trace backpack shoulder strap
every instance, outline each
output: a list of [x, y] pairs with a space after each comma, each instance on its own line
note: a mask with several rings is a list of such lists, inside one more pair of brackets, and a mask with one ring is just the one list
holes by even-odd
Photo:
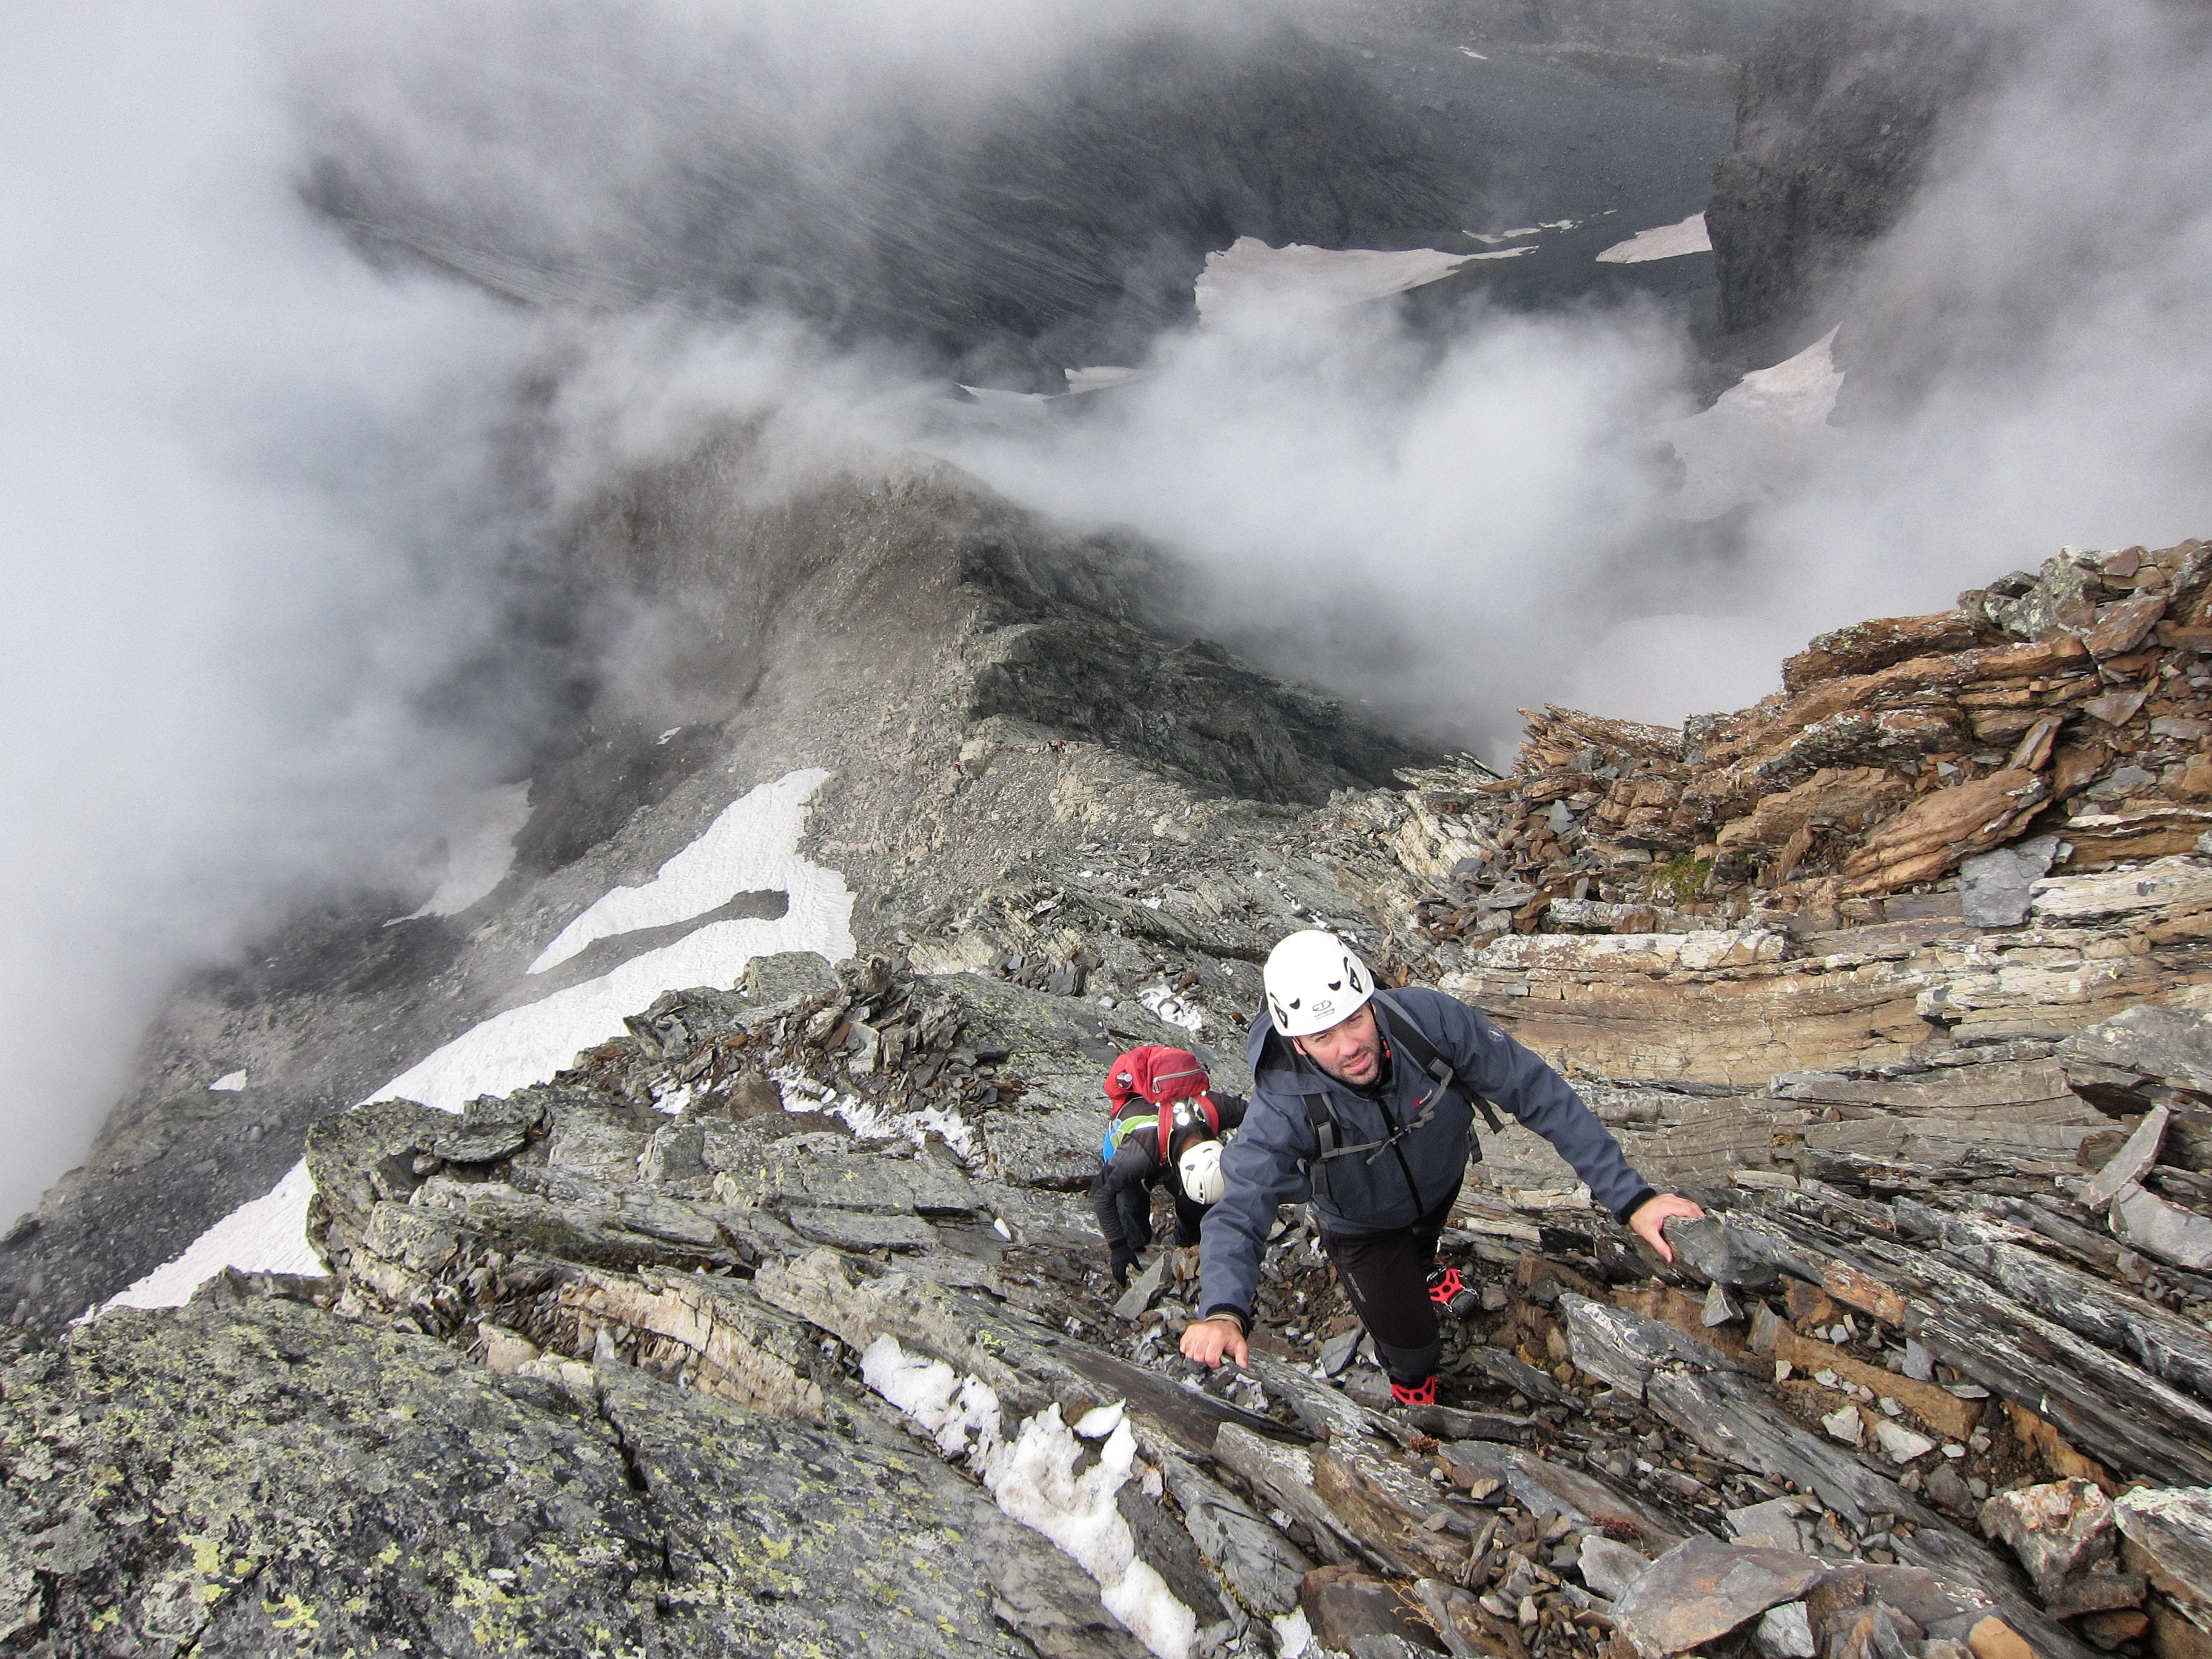
[[1410, 1011], [1388, 990], [1377, 987], [1373, 996], [1382, 1012], [1388, 1034], [1397, 1039], [1410, 1058], [1437, 1083], [1439, 1091], [1456, 1088], [1480, 1113], [1492, 1133], [1499, 1133], [1503, 1127], [1489, 1101], [1458, 1080], [1454, 1071], [1421, 1028]]

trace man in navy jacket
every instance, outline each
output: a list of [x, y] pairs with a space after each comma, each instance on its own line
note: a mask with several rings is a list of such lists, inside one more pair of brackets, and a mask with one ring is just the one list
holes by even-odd
[[1182, 1352], [1205, 1364], [1245, 1364], [1261, 1258], [1280, 1203], [1310, 1200], [1327, 1250], [1403, 1405], [1434, 1402], [1441, 1345], [1437, 1309], [1458, 1300], [1456, 1272], [1435, 1269], [1435, 1251], [1468, 1165], [1475, 1098], [1494, 1102], [1553, 1143], [1594, 1197], [1671, 1261], [1661, 1229], [1668, 1218], [1703, 1214], [1692, 1200], [1655, 1192], [1627, 1163], [1618, 1144], [1558, 1073], [1470, 1006], [1430, 989], [1380, 992], [1360, 958], [1332, 933], [1310, 929], [1281, 940], [1266, 964], [1267, 1010], [1255, 1023], [1247, 1047], [1255, 1083], [1245, 1123], [1222, 1158], [1224, 1196], [1208, 1211], [1202, 1228], [1200, 1302], [1206, 1316], [1186, 1328]]

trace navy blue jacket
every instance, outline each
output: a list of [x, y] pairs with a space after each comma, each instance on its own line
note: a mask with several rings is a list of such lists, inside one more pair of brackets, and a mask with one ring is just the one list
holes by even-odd
[[1275, 1033], [1263, 1008], [1247, 1042], [1255, 1085], [1244, 1125], [1224, 1153], [1224, 1197], [1206, 1213], [1202, 1230], [1200, 1306], [1209, 1314], [1233, 1311], [1249, 1325], [1264, 1245], [1283, 1202], [1310, 1201], [1323, 1233], [1335, 1237], [1373, 1236], [1407, 1229], [1450, 1196], [1462, 1179], [1469, 1159], [1474, 1109], [1464, 1091], [1477, 1092], [1550, 1141], [1601, 1204], [1624, 1218], [1653, 1193], [1627, 1162], [1616, 1140], [1557, 1072], [1477, 1011], [1433, 989], [1409, 988], [1390, 993], [1454, 1072], [1460, 1085], [1437, 1102], [1427, 1124], [1381, 1152], [1336, 1158], [1326, 1165], [1326, 1194], [1315, 1191], [1310, 1166], [1320, 1150], [1306, 1097], [1322, 1095], [1335, 1120], [1340, 1146], [1380, 1140], [1413, 1120], [1434, 1081], [1398, 1044], [1392, 1044], [1386, 1086], [1370, 1093], [1358, 1092], [1306, 1061]]

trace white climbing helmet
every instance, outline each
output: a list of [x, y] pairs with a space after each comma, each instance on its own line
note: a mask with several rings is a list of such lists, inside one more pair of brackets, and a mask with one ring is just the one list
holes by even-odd
[[1186, 1149], [1178, 1159], [1178, 1174], [1183, 1194], [1191, 1200], [1202, 1206], [1211, 1206], [1221, 1198], [1225, 1188], [1221, 1166], [1222, 1146], [1217, 1139], [1202, 1139]]
[[1334, 933], [1310, 928], [1287, 935], [1273, 947], [1265, 966], [1262, 977], [1273, 1029], [1286, 1038], [1311, 1035], [1341, 1023], [1371, 999], [1373, 978], [1364, 963]]

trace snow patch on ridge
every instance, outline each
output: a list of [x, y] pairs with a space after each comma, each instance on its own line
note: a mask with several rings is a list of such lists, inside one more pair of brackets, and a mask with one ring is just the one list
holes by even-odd
[[1382, 298], [1439, 280], [1479, 257], [1431, 249], [1396, 251], [1331, 250], [1294, 243], [1278, 249], [1249, 236], [1238, 238], [1227, 252], [1209, 253], [1195, 286], [1195, 303], [1203, 323], [1235, 325], [1254, 316], [1265, 317], [1287, 311], [1330, 310]]
[[1833, 330], [1783, 363], [1747, 374], [1704, 412], [1659, 428], [1685, 465], [1686, 483], [1668, 510], [1690, 520], [1706, 520], [1745, 502], [1775, 497], [1787, 489], [1820, 443], [1845, 377], [1832, 356], [1837, 331]]
[[957, 1112], [933, 1106], [900, 1112], [818, 1084], [795, 1066], [772, 1067], [768, 1075], [776, 1083], [787, 1113], [823, 1113], [838, 1117], [862, 1140], [906, 1139], [920, 1149], [933, 1133], [965, 1164], [974, 1166], [982, 1155], [973, 1128]]
[[530, 818], [530, 781], [486, 791], [474, 799], [448, 836], [447, 873], [428, 901], [418, 910], [385, 924], [387, 927], [407, 921], [459, 915], [490, 894], [506, 877], [514, 862], [515, 840]]
[[210, 1091], [242, 1091], [247, 1085], [248, 1073], [241, 1069], [227, 1073], [208, 1085]]
[[1612, 246], [1595, 256], [1598, 263], [1642, 263], [1711, 252], [1711, 241], [1703, 210], [1677, 223], [1647, 229]]
[[662, 864], [653, 880], [637, 887], [616, 886], [574, 918], [527, 968], [527, 974], [540, 974], [579, 954], [595, 941], [634, 931], [671, 925], [717, 909], [742, 891], [789, 890], [793, 911], [828, 886], [843, 896], [848, 915], [851, 902], [841, 878], [799, 856], [796, 844], [807, 805], [830, 774], [816, 768], [795, 771], [753, 790], [725, 809], [703, 834]]
[[[1022, 1422], [1011, 1443], [1003, 1437], [1001, 1405], [994, 1391], [975, 1376], [962, 1377], [945, 1363], [910, 1355], [887, 1333], [877, 1338], [861, 1357], [862, 1379], [929, 1434], [947, 1457], [965, 1459], [1006, 1514], [1044, 1535], [1100, 1583], [1102, 1604], [1161, 1659], [1188, 1659], [1197, 1633], [1195, 1615], [1136, 1553], [1134, 1539], [1115, 1500], [1135, 1462], [1135, 1439], [1127, 1422], [1116, 1418], [1099, 1449], [1097, 1462], [1079, 1475], [1074, 1470], [1085, 1450], [1054, 1404]], [[1086, 1426], [1103, 1420], [1096, 1410], [1083, 1419]]]
[[244, 1204], [204, 1231], [179, 1255], [147, 1274], [110, 1299], [100, 1310], [119, 1307], [149, 1309], [181, 1305], [203, 1282], [228, 1267], [318, 1276], [326, 1271], [308, 1245], [304, 1234], [305, 1216], [314, 1187], [303, 1159], [292, 1167], [269, 1194]]
[[[696, 986], [732, 984], [753, 957], [810, 950], [835, 963], [854, 953], [850, 920], [854, 898], [840, 873], [800, 858], [797, 847], [812, 797], [829, 773], [809, 769], [763, 785], [726, 810], [693, 849], [750, 802], [766, 799], [775, 806], [740, 819], [754, 830], [744, 869], [774, 868], [792, 901], [783, 917], [711, 923], [667, 945], [631, 958], [608, 974], [483, 1020], [364, 1099], [401, 1098], [453, 1113], [480, 1094], [501, 1095], [550, 1079], [580, 1051], [623, 1033], [623, 1017], [641, 1011], [663, 992]], [[103, 1308], [179, 1306], [199, 1284], [223, 1268], [321, 1273], [303, 1235], [313, 1183], [302, 1161], [270, 1191], [214, 1224], [179, 1255], [109, 1299]], [[670, 920], [682, 920], [726, 902], [726, 893]], [[664, 876], [684, 854], [661, 866]]]

